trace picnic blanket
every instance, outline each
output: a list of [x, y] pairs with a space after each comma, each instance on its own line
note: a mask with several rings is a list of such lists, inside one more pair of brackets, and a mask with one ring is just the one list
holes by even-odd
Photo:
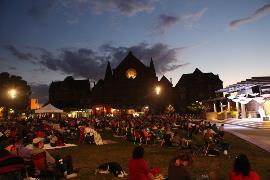
[[[78, 146], [75, 144], [66, 144], [63, 146], [57, 146], [53, 147], [49, 144], [44, 144], [44, 149], [56, 149], [70, 147]], [[27, 145], [28, 148], [33, 149], [33, 145], [31, 144]]]
[[114, 144], [118, 143], [118, 142], [111, 140], [103, 140], [103, 144]]

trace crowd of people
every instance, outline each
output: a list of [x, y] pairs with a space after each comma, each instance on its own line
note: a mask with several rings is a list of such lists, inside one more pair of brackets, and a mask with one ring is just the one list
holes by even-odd
[[[45, 119], [31, 119], [27, 121], [3, 123], [0, 124], [0, 149], [6, 154], [21, 157], [23, 163], [28, 164], [30, 168], [34, 158], [38, 158], [41, 153], [45, 156], [46, 164], [46, 169], [52, 172], [57, 172], [58, 176], [73, 177], [77, 175], [73, 169], [72, 160], [72, 156], [62, 157], [52, 157], [44, 148], [44, 143], [48, 144], [52, 147], [63, 146], [67, 143], [74, 143], [78, 145], [83, 144], [90, 144], [103, 145], [101, 132], [105, 130], [111, 131], [114, 136], [122, 138], [124, 140], [133, 142], [136, 146], [133, 152], [133, 160], [129, 160], [130, 179], [138, 179], [143, 171], [146, 175], [144, 179], [153, 179], [155, 175], [154, 171], [149, 168], [144, 160], [142, 160], [144, 152], [141, 144], [155, 144], [159, 143], [161, 147], [191, 147], [194, 134], [200, 134], [204, 137], [205, 149], [204, 154], [210, 153], [215, 150], [221, 152], [228, 153], [228, 149], [229, 145], [224, 141], [224, 124], [219, 127], [214, 124], [201, 120], [193, 120], [188, 116], [182, 116], [176, 114], [172, 115], [165, 115], [137, 117], [130, 116], [108, 117], [78, 118], [68, 118], [59, 120]], [[171, 160], [168, 170], [168, 179], [177, 179], [178, 174], [188, 179], [189, 175], [185, 170], [189, 160], [188, 156], [184, 155], [180, 155]], [[247, 172], [240, 172], [236, 167], [229, 177], [237, 177], [243, 173], [243, 177], [247, 175]], [[41, 168], [34, 164], [34, 175], [40, 175], [36, 170]], [[184, 137], [177, 130], [182, 129], [186, 136]], [[142, 172], [137, 171], [137, 166], [142, 166]], [[220, 149], [216, 150], [217, 144]], [[4, 158], [0, 156], [0, 161]], [[2, 173], [0, 167], [0, 174]]]

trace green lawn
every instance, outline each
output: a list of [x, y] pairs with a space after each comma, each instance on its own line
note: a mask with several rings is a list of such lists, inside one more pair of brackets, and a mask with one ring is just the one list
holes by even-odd
[[[190, 166], [190, 171], [194, 177], [198, 177], [203, 174], [208, 174], [212, 180], [227, 180], [229, 172], [232, 168], [234, 159], [238, 153], [245, 153], [249, 158], [253, 169], [257, 171], [263, 180], [270, 180], [270, 159], [269, 153], [261, 149], [230, 134], [226, 134], [225, 137], [226, 141], [230, 143], [230, 148], [228, 156], [220, 155], [219, 157], [193, 156], [193, 162]], [[128, 161], [131, 157], [132, 150], [134, 146], [133, 143], [127, 142], [119, 138], [112, 137], [109, 133], [103, 134], [104, 139], [111, 139], [119, 142], [114, 144], [99, 146], [84, 144], [80, 146], [55, 150], [49, 151], [53, 154], [57, 154], [62, 156], [67, 155], [72, 155], [74, 162], [74, 166], [80, 168], [78, 179], [117, 179], [112, 176], [104, 175], [95, 175], [94, 170], [99, 164], [110, 161], [114, 161], [119, 162], [124, 169], [128, 172], [127, 165]], [[159, 144], [153, 145], [144, 145], [145, 151], [145, 158], [150, 166], [159, 166], [164, 176], [167, 174], [167, 169], [170, 159], [183, 151], [175, 148], [161, 148]], [[196, 142], [200, 142], [200, 137], [195, 137]]]

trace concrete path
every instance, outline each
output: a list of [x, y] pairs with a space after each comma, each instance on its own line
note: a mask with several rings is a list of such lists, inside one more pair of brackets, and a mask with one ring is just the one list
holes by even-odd
[[270, 152], [270, 129], [266, 128], [252, 128], [241, 126], [242, 125], [228, 124], [226, 122], [225, 127], [225, 131], [230, 133], [257, 146], [267, 151], [268, 152]]
[[247, 119], [231, 119], [223, 121], [224, 124], [228, 124], [240, 126], [245, 127], [259, 129], [270, 129], [270, 121], [263, 121], [263, 119], [261, 118], [254, 118], [250, 119], [246, 118]]

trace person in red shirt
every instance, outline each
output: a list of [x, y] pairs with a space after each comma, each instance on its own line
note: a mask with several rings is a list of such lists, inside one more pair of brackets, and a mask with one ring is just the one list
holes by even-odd
[[136, 146], [133, 151], [132, 158], [133, 159], [130, 159], [128, 163], [129, 177], [130, 180], [153, 180], [154, 178], [153, 174], [152, 174], [150, 169], [147, 163], [143, 158], [144, 154], [144, 148], [141, 146]]
[[258, 174], [255, 171], [251, 170], [251, 167], [248, 159], [246, 155], [242, 154], [239, 154], [236, 158], [234, 162], [234, 169], [230, 172], [229, 177], [230, 175], [230, 180], [260, 180], [260, 178]]

